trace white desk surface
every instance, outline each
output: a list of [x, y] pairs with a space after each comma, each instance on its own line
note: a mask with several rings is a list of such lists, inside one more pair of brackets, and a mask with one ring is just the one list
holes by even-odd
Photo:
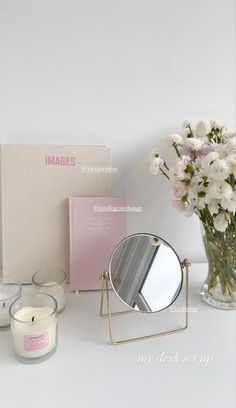
[[[0, 332], [0, 408], [22, 407], [27, 408], [56, 408], [125, 407], [158, 407], [162, 408], [177, 407], [236, 408], [236, 316], [234, 311], [223, 311], [212, 308], [201, 300], [199, 292], [207, 270], [205, 264], [194, 264], [190, 270], [190, 308], [196, 308], [195, 312], [190, 313], [189, 326], [188, 330], [178, 334], [135, 343], [113, 346], [108, 343], [107, 321], [98, 315], [100, 296], [99, 292], [83, 292], [77, 297], [69, 292], [67, 307], [59, 317], [59, 344], [56, 353], [47, 361], [34, 365], [28, 365], [18, 362], [13, 354], [10, 331]], [[123, 329], [125, 334], [127, 322], [123, 316]], [[140, 356], [146, 356], [146, 363], [140, 361]], [[184, 357], [189, 361], [183, 362]], [[205, 357], [205, 362], [200, 360]]]

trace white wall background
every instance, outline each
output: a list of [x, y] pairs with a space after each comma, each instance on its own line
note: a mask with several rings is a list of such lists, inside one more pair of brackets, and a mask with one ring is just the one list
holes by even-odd
[[109, 144], [113, 151], [113, 165], [118, 167], [119, 172], [113, 179], [113, 193], [127, 195], [129, 205], [143, 206], [143, 214], [129, 214], [129, 232], [146, 231], [157, 233], [174, 245], [181, 256], [187, 256], [193, 261], [203, 260], [204, 256], [197, 219], [186, 219], [171, 208], [171, 195], [169, 185], [161, 178], [156, 178], [148, 174], [147, 154], [152, 147], [159, 145], [171, 160], [164, 143], [165, 135], [177, 129], [185, 119], [196, 121], [200, 119], [224, 119], [231, 128], [235, 128], [236, 97], [235, 18], [235, 0], [0, 0], [0, 127], [1, 141], [11, 143], [52, 143], [87, 144], [102, 143]]

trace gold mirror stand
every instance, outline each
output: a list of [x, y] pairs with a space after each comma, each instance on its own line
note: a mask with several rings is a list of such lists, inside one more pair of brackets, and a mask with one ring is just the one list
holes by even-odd
[[[124, 314], [131, 313], [135, 312], [135, 310], [131, 310], [116, 312], [111, 312], [110, 299], [109, 293], [110, 289], [109, 289], [108, 285], [110, 278], [108, 273], [106, 270], [101, 277], [102, 283], [101, 301], [100, 308], [100, 317], [108, 318], [109, 330], [109, 335], [111, 344], [115, 345], [128, 343], [141, 340], [149, 339], [166, 335], [173, 334], [183, 331], [188, 328], [188, 292], [189, 270], [190, 264], [187, 259], [183, 259], [182, 266], [185, 271], [185, 323], [183, 327], [173, 330], [161, 332], [156, 333], [144, 336], [120, 340], [114, 340], [113, 336], [112, 327], [112, 317], [119, 316]], [[106, 296], [107, 309], [107, 313], [103, 313], [104, 300]]]

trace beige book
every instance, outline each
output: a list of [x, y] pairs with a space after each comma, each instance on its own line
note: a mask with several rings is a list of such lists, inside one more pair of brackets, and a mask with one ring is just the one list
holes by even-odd
[[32, 276], [36, 271], [45, 267], [54, 267], [62, 269], [69, 274], [69, 213], [68, 196], [106, 196], [111, 194], [110, 168], [111, 164], [111, 155], [110, 148], [105, 146], [33, 145], [2, 145], [1, 159], [2, 165], [2, 224], [3, 256], [3, 276], [12, 278], [24, 283], [30, 283]]

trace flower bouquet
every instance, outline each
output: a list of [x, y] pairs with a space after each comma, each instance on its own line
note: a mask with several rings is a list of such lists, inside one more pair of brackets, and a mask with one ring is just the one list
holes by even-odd
[[214, 121], [210, 122], [200, 121], [194, 129], [188, 121], [183, 124], [181, 134], [171, 134], [167, 140], [169, 145], [175, 150], [177, 157], [174, 167], [169, 168], [166, 162], [161, 158], [157, 149], [153, 149], [149, 156], [150, 166], [150, 172], [154, 175], [160, 174], [166, 177], [172, 185], [174, 197], [173, 206], [180, 212], [188, 217], [195, 213], [201, 221], [203, 239], [209, 267], [207, 278], [203, 285], [201, 295], [206, 302], [216, 307], [226, 309], [236, 309], [236, 303], [236, 134], [230, 133], [223, 123]]

